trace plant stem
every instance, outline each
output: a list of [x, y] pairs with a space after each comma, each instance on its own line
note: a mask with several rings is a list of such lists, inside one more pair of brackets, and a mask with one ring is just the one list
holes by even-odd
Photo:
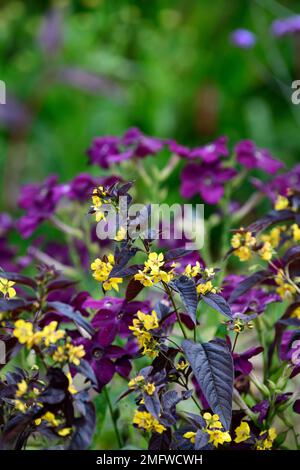
[[189, 339], [188, 338], [181, 320], [180, 317], [180, 313], [179, 315], [178, 309], [176, 305], [171, 291], [169, 287], [166, 283], [163, 282], [163, 285], [168, 296], [173, 306], [174, 310], [176, 314], [177, 319], [182, 332], [185, 339]]
[[104, 391], [105, 397], [107, 401], [114, 429], [118, 444], [119, 448], [121, 449], [123, 445], [122, 444], [121, 436], [120, 435], [117, 425], [116, 421], [112, 404], [110, 399], [109, 394], [106, 387], [104, 387]]
[[232, 349], [232, 354], [234, 352], [237, 342], [239, 336], [239, 332], [237, 332], [235, 338], [234, 343]]

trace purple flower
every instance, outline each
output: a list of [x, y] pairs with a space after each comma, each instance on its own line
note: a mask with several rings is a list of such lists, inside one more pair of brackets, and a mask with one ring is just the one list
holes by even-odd
[[99, 178], [94, 177], [87, 173], [81, 173], [74, 178], [69, 184], [69, 189], [66, 195], [72, 200], [87, 201], [91, 196], [92, 191], [94, 187], [101, 185], [105, 187], [110, 186], [116, 182], [120, 180], [120, 178], [116, 176], [112, 176]]
[[131, 148], [135, 156], [140, 157], [144, 157], [148, 155], [154, 155], [158, 153], [163, 147], [163, 143], [159, 138], [149, 137], [145, 135], [137, 128], [130, 128], [124, 135], [122, 139], [122, 144], [127, 148]]
[[243, 353], [239, 354], [235, 353], [233, 354], [234, 366], [235, 372], [238, 372], [246, 376], [250, 374], [253, 369], [253, 366], [249, 359], [261, 353], [264, 349], [261, 347], [257, 347], [255, 348], [251, 348], [246, 351]]
[[97, 137], [93, 140], [92, 145], [87, 151], [91, 164], [96, 164], [105, 169], [109, 168], [109, 157], [119, 154], [119, 150], [118, 146], [120, 142], [118, 137], [110, 136], [106, 136], [104, 137]]
[[[258, 420], [259, 424], [260, 422], [260, 425], [267, 416], [270, 408], [270, 402], [267, 400], [262, 400], [262, 401], [258, 403], [252, 407], [252, 411], [257, 412], [259, 413]], [[287, 401], [292, 394], [290, 393], [282, 393], [277, 396], [275, 401], [275, 405], [279, 405], [284, 402]]]
[[112, 343], [118, 334], [122, 337], [128, 337], [131, 331], [127, 328], [132, 324], [134, 316], [139, 309], [145, 313], [150, 313], [151, 309], [150, 303], [148, 301], [142, 302], [137, 301], [127, 302], [125, 300], [112, 297], [106, 297], [98, 301], [90, 297], [86, 299], [83, 305], [84, 308], [89, 308], [98, 310], [93, 319], [92, 324], [95, 329], [101, 331], [103, 336], [102, 345], [107, 345]]
[[203, 162], [208, 163], [212, 163], [218, 161], [220, 157], [225, 156], [225, 157], [229, 155], [227, 144], [228, 139], [224, 136], [221, 136], [213, 142], [204, 146], [194, 148], [190, 153], [188, 157], [192, 159], [195, 158], [200, 158]]
[[294, 363], [298, 362], [297, 366], [299, 366], [300, 356], [300, 336], [297, 330], [288, 330], [283, 333], [280, 346], [280, 359], [284, 361], [291, 361]]
[[115, 345], [107, 344], [105, 334], [100, 330], [90, 339], [81, 338], [76, 341], [76, 344], [83, 344], [86, 354], [84, 359], [88, 361], [93, 369], [98, 382], [98, 387], [100, 391], [105, 385], [111, 381], [115, 373], [119, 373], [122, 377], [127, 378], [131, 370], [131, 365], [130, 360], [131, 356], [130, 347], [130, 343], [128, 350]]
[[185, 198], [191, 198], [197, 194], [199, 194], [206, 203], [211, 204], [217, 204], [224, 194], [224, 183], [232, 179], [236, 174], [235, 170], [230, 168], [224, 168], [219, 161], [212, 164], [204, 163], [199, 164], [197, 163], [190, 163], [186, 165], [181, 174], [181, 195]]
[[[250, 319], [264, 312], [269, 303], [278, 302], [281, 300], [277, 293], [265, 291], [261, 288], [256, 287], [249, 290], [246, 294], [241, 296], [234, 302], [230, 304], [231, 310], [235, 318]], [[228, 302], [232, 292], [245, 277], [236, 275], [229, 275], [224, 278], [222, 289], [222, 295]]]
[[282, 18], [274, 21], [272, 24], [271, 28], [272, 32], [275, 36], [280, 37], [287, 35], [299, 33], [300, 31], [300, 15], [296, 15], [285, 18]]
[[0, 213], [0, 238], [1, 238], [7, 235], [7, 234], [13, 227], [13, 223], [10, 215], [6, 213]]
[[142, 158], [148, 155], [155, 155], [163, 148], [163, 142], [159, 139], [145, 135], [137, 128], [131, 128], [120, 138], [111, 136], [105, 137], [98, 137], [93, 140], [92, 145], [88, 150], [87, 153], [90, 158], [90, 163], [97, 164], [106, 170], [111, 165], [135, 157]]
[[267, 183], [263, 183], [259, 180], [255, 178], [252, 179], [252, 183], [256, 188], [264, 193], [274, 202], [279, 194], [284, 196], [288, 196], [288, 190], [291, 189], [296, 192], [300, 191], [300, 165], [298, 164], [290, 171], [277, 176], [271, 181]]
[[261, 149], [257, 147], [251, 140], [243, 140], [238, 143], [235, 147], [235, 151], [237, 156], [237, 161], [248, 169], [256, 168], [261, 169], [267, 173], [274, 174], [285, 165], [271, 156], [270, 152], [266, 149]]
[[187, 147], [177, 143], [177, 142], [173, 140], [170, 140], [166, 142], [171, 153], [177, 154], [179, 156], [185, 158], [189, 157], [191, 150]]
[[233, 31], [230, 36], [231, 43], [240, 48], [245, 49], [249, 49], [253, 47], [255, 45], [256, 41], [256, 36], [250, 31], [246, 29], [240, 28]]
[[62, 13], [61, 9], [53, 8], [47, 14], [40, 30], [38, 40], [40, 45], [45, 52], [49, 54], [55, 54], [59, 49], [62, 43]]
[[29, 184], [23, 187], [19, 201], [19, 206], [27, 211], [25, 215], [21, 217], [18, 223], [18, 227], [23, 237], [26, 238], [32, 234], [39, 224], [48, 218], [54, 213], [58, 203], [65, 194], [69, 187], [62, 185], [58, 185], [56, 175], [51, 175], [41, 184]]

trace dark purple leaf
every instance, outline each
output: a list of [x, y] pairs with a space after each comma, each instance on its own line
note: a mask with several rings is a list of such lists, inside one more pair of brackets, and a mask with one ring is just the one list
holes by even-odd
[[183, 349], [190, 364], [196, 379], [199, 384], [204, 395], [214, 413], [218, 414], [224, 427], [228, 430], [230, 426], [232, 410], [233, 378], [234, 374], [233, 359], [230, 351], [225, 341], [219, 339], [213, 340], [207, 343], [198, 344], [190, 340], [184, 340], [182, 344]]
[[73, 307], [67, 304], [60, 302], [56, 301], [54, 302], [48, 302], [47, 305], [50, 309], [55, 311], [55, 313], [61, 314], [61, 315], [70, 319], [78, 326], [82, 328], [92, 336], [96, 333], [94, 329], [86, 319], [82, 316], [80, 312], [76, 311]]
[[35, 280], [23, 275], [15, 273], [0, 271], [0, 277], [7, 279], [16, 283], [16, 284], [20, 284], [25, 285], [34, 289], [37, 289], [37, 284]]
[[195, 325], [196, 323], [196, 316], [198, 300], [196, 288], [194, 281], [186, 276], [180, 276], [179, 278], [171, 282], [170, 286], [179, 293], [182, 300], [186, 309], [188, 314], [192, 320]]
[[248, 277], [239, 283], [232, 293], [229, 299], [229, 303], [233, 303], [241, 296], [257, 284], [262, 282], [269, 278], [271, 274], [269, 271], [265, 270], [261, 270]]
[[202, 300], [211, 307], [227, 317], [231, 319], [232, 319], [232, 314], [231, 309], [229, 305], [226, 301], [221, 295], [212, 293], [207, 293], [201, 297]]
[[138, 280], [132, 279], [131, 279], [127, 287], [125, 297], [127, 302], [131, 301], [132, 300], [143, 290], [144, 286]]

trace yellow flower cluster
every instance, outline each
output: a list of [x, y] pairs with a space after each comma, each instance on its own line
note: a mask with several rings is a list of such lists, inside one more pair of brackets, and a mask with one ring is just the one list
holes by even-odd
[[135, 424], [140, 428], [145, 430], [146, 431], [151, 432], [155, 432], [160, 434], [164, 431], [166, 430], [165, 426], [159, 423], [159, 421], [152, 416], [149, 412], [145, 411], [140, 411], [136, 410], [133, 419], [133, 424]]
[[18, 399], [19, 398], [26, 394], [28, 387], [27, 382], [23, 379], [22, 381], [17, 384], [17, 390], [15, 395]]
[[52, 357], [55, 362], [69, 362], [77, 366], [80, 364], [80, 360], [85, 356], [85, 351], [83, 345], [75, 346], [69, 342], [66, 343], [66, 344], [62, 346], [58, 346]]
[[188, 369], [189, 365], [189, 363], [183, 360], [181, 360], [176, 366], [176, 370], [179, 371], [184, 372]]
[[[206, 422], [206, 428], [202, 429], [209, 435], [209, 442], [213, 444], [216, 448], [220, 445], [224, 444], [226, 442], [231, 442], [231, 437], [228, 431], [222, 431], [223, 427], [218, 414], [214, 414], [208, 413], [204, 413], [203, 417]], [[183, 437], [190, 440], [194, 445], [196, 436], [196, 432], [187, 432], [183, 436]]]
[[147, 356], [151, 358], [155, 358], [159, 353], [158, 348], [158, 342], [154, 339], [149, 331], [153, 330], [158, 328], [159, 326], [157, 315], [154, 309], [151, 314], [146, 314], [140, 311], [137, 312], [137, 318], [133, 320], [133, 325], [128, 328], [133, 332], [133, 334], [137, 339], [140, 348], [143, 348], [142, 354]]
[[207, 294], [208, 293], [216, 293], [218, 292], [218, 288], [214, 287], [211, 281], [207, 281], [206, 283], [202, 283], [198, 284], [196, 289], [198, 294], [203, 295]]
[[189, 264], [186, 266], [183, 274], [188, 277], [194, 277], [201, 273], [201, 267], [199, 262], [197, 261], [195, 265], [193, 266], [190, 264]]
[[156, 389], [155, 384], [150, 382], [146, 383], [145, 384], [145, 380], [144, 376], [140, 375], [129, 381], [128, 386], [129, 388], [134, 390], [136, 389], [140, 389], [144, 391], [150, 396], [152, 396], [154, 393]]
[[286, 280], [283, 270], [279, 270], [276, 277], [275, 276], [275, 281], [278, 286], [276, 290], [276, 291], [280, 296], [283, 300], [290, 300], [296, 292], [296, 288]]
[[293, 240], [296, 242], [300, 242], [300, 228], [297, 224], [293, 224], [291, 227], [292, 237], [293, 235]]
[[236, 436], [234, 440], [236, 443], [240, 443], [245, 441], [249, 439], [251, 437], [249, 424], [247, 422], [243, 421], [242, 420], [240, 424], [235, 430], [235, 432]]
[[91, 268], [93, 272], [93, 277], [98, 281], [103, 283], [103, 288], [106, 292], [112, 289], [119, 291], [119, 284], [123, 283], [123, 278], [115, 277], [109, 278], [110, 272], [112, 271], [115, 261], [113, 254], [109, 254], [107, 257], [107, 261], [103, 261], [99, 258], [95, 259], [93, 263], [91, 264]]
[[105, 199], [105, 197], [107, 194], [102, 185], [97, 188], [94, 188], [92, 196], [92, 202], [93, 204], [91, 208], [93, 213], [95, 213], [95, 218], [97, 223], [104, 219], [105, 221], [105, 214], [102, 208], [103, 203], [107, 203], [110, 201]]
[[159, 282], [163, 282], [168, 283], [172, 280], [174, 276], [173, 274], [173, 270], [167, 272], [161, 269], [165, 264], [164, 257], [163, 253], [158, 253], [153, 252], [149, 253], [147, 261], [145, 261], [143, 271], [139, 270], [139, 272], [133, 277], [146, 287], [149, 287]]
[[38, 331], [34, 331], [33, 324], [24, 320], [20, 319], [15, 322], [15, 326], [13, 334], [18, 340], [21, 344], [25, 344], [29, 348], [35, 345], [39, 345], [43, 343], [47, 348], [51, 345], [56, 343], [65, 336], [65, 330], [57, 330], [58, 323], [55, 321], [53, 321], [48, 325], [43, 328], [43, 330]]
[[291, 315], [292, 318], [296, 318], [300, 320], [300, 307], [298, 307], [294, 309]]
[[[265, 438], [257, 442], [256, 450], [271, 450], [273, 445], [274, 440], [276, 439], [277, 435], [276, 429], [272, 427], [267, 432], [267, 434]], [[262, 431], [260, 434], [260, 436], [262, 436], [266, 434], [266, 431]]]
[[276, 200], [274, 206], [275, 210], [279, 211], [284, 210], [289, 208], [289, 200], [285, 196], [279, 195], [278, 196]]
[[[62, 423], [60, 419], [56, 418], [56, 417], [53, 413], [48, 411], [42, 417], [35, 420], [35, 425], [38, 426], [44, 421], [52, 427], [57, 427], [61, 425]], [[62, 428], [58, 430], [57, 431], [58, 435], [62, 437], [66, 437], [71, 434], [72, 430], [72, 428]]]
[[13, 287], [15, 284], [15, 282], [7, 280], [7, 279], [0, 277], [0, 292], [6, 297], [12, 298], [16, 296], [16, 292], [14, 288]]
[[249, 232], [242, 232], [243, 229], [241, 228], [241, 232], [235, 233], [232, 238], [231, 240], [231, 244], [234, 249], [234, 252], [237, 257], [239, 257], [240, 261], [246, 261], [250, 259], [252, 255], [251, 250], [255, 245], [256, 243], [256, 238], [252, 236], [252, 233], [248, 231]]
[[287, 228], [286, 226], [279, 226], [281, 227], [276, 227], [272, 228], [268, 234], [264, 234], [260, 236], [261, 241], [265, 242], [269, 242], [274, 249], [277, 248], [281, 240], [281, 234], [285, 232]]

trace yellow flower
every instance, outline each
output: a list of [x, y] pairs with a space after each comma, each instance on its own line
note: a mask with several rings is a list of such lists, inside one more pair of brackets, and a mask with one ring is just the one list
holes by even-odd
[[155, 272], [159, 271], [159, 268], [164, 265], [164, 257], [163, 253], [160, 253], [158, 254], [154, 252], [148, 254], [148, 260], [144, 263], [145, 267], [153, 272]]
[[138, 376], [134, 378], [129, 381], [128, 386], [129, 388], [134, 389], [142, 383], [144, 382], [144, 376], [140, 375], [138, 375]]
[[201, 267], [199, 262], [197, 260], [196, 265], [192, 266], [193, 265], [189, 264], [185, 267], [184, 274], [185, 276], [190, 277], [194, 277], [201, 273]]
[[115, 238], [114, 239], [114, 240], [119, 242], [120, 241], [124, 240], [124, 239], [126, 236], [127, 231], [126, 230], [124, 227], [120, 227], [117, 233]]
[[153, 281], [151, 277], [144, 272], [140, 270], [139, 270], [137, 274], [135, 274], [134, 279], [139, 281], [140, 283], [146, 287], [149, 287], [153, 285]]
[[83, 345], [75, 346], [74, 346], [70, 344], [68, 346], [68, 354], [70, 363], [71, 363], [77, 366], [80, 364], [80, 359], [85, 356], [85, 351]]
[[[240, 232], [235, 234], [234, 234], [231, 240], [231, 244], [234, 249], [234, 252], [237, 257], [239, 257], [240, 261], [246, 261], [250, 259], [252, 255], [251, 252], [251, 248], [255, 246], [256, 241], [255, 237], [253, 237], [251, 232]], [[242, 228], [239, 230], [243, 230]]]
[[250, 428], [247, 422], [243, 421], [241, 421], [240, 426], [238, 426], [235, 430], [236, 438], [235, 436], [234, 442], [239, 443], [240, 443], [249, 439], [250, 437]]
[[296, 288], [291, 284], [285, 280], [284, 276], [284, 272], [281, 270], [279, 270], [276, 277], [275, 276], [275, 280], [276, 284], [280, 287], [277, 287], [276, 291], [280, 296], [283, 300], [290, 300], [296, 292]]
[[28, 386], [25, 380], [23, 379], [22, 381], [17, 384], [17, 388], [18, 387], [16, 394], [14, 395], [18, 398], [22, 397], [27, 392], [28, 388]]
[[180, 371], [184, 371], [183, 372], [189, 367], [189, 363], [184, 361], [184, 360], [180, 361], [176, 366], [176, 370]]
[[275, 202], [275, 210], [279, 211], [287, 209], [289, 206], [289, 200], [285, 197], [279, 194]]
[[189, 439], [192, 444], [195, 444], [196, 432], [193, 432], [189, 431], [191, 432], [186, 432], [183, 436], [184, 438]]
[[95, 213], [96, 222], [100, 222], [103, 218], [105, 221], [105, 214], [101, 207], [103, 203], [108, 202], [103, 198], [107, 195], [102, 186], [99, 186], [99, 187], [94, 189], [93, 191], [92, 198], [92, 204], [93, 202], [92, 208], [92, 212]]
[[155, 310], [152, 310], [151, 314], [146, 314], [141, 311], [138, 311], [137, 314], [138, 319], [147, 331], [158, 328], [159, 326], [157, 315]]
[[300, 307], [298, 307], [294, 310], [293, 311], [291, 315], [292, 318], [296, 318], [300, 320]]
[[272, 259], [273, 253], [273, 249], [271, 243], [268, 241], [266, 241], [258, 252], [262, 259], [266, 261], [270, 261]]
[[55, 362], [63, 362], [67, 360], [68, 359], [68, 355], [66, 353], [66, 349], [62, 346], [58, 346], [58, 347], [54, 353], [52, 357]]
[[140, 411], [136, 410], [133, 419], [133, 424], [135, 424], [140, 428], [145, 430], [146, 431], [151, 432], [155, 432], [161, 434], [164, 430], [165, 432], [166, 428], [148, 412], [144, 411]]
[[26, 404], [22, 402], [23, 401], [16, 399], [18, 400], [14, 400], [14, 403], [15, 409], [23, 413], [25, 413], [27, 409], [27, 408]]
[[152, 396], [154, 393], [156, 389], [155, 385], [153, 384], [155, 383], [150, 383], [146, 384], [143, 388], [143, 390], [150, 396]]
[[103, 283], [103, 289], [106, 291], [113, 289], [117, 291], [118, 293], [119, 289], [119, 285], [117, 284], [121, 284], [123, 282], [123, 278], [113, 277]]
[[[256, 447], [257, 450], [271, 450], [273, 445], [273, 441], [276, 439], [277, 435], [276, 429], [274, 428], [270, 428], [267, 432], [267, 433], [266, 437], [262, 440], [258, 441]], [[262, 436], [266, 434], [266, 431], [262, 431], [260, 434], [260, 436]]]
[[44, 341], [45, 345], [45, 346], [49, 347], [52, 344], [54, 344], [65, 336], [65, 331], [63, 330], [56, 330], [58, 325], [57, 321], [52, 321], [48, 325], [44, 327], [40, 334]]
[[15, 284], [15, 282], [7, 280], [7, 279], [0, 277], [0, 292], [2, 292], [4, 296], [9, 296], [7, 297], [12, 298], [16, 296], [16, 292], [14, 288], [12, 286], [16, 285]]
[[15, 322], [15, 328], [13, 332], [13, 334], [18, 340], [21, 344], [25, 344], [30, 347], [32, 343], [34, 336], [33, 329], [33, 325], [31, 322], [27, 322], [21, 319]]
[[70, 435], [71, 431], [72, 433], [72, 428], [64, 428], [57, 431], [57, 432], [61, 437], [65, 437], [69, 435]]
[[78, 390], [74, 387], [73, 383], [73, 380], [70, 372], [69, 371], [66, 375], [68, 379], [69, 383], [68, 390], [72, 395], [76, 395], [74, 394], [78, 393]]
[[206, 431], [209, 435], [210, 436], [209, 441], [211, 443], [217, 448], [219, 444], [221, 445], [225, 443], [226, 442], [231, 442], [231, 438], [229, 432], [224, 432], [218, 429], [214, 429], [214, 430], [207, 429], [207, 431]]
[[37, 426], [40, 425], [42, 420], [46, 421], [48, 423], [52, 426], [55, 427], [59, 425], [59, 421], [58, 421], [53, 413], [48, 411], [42, 417], [35, 420], [35, 423]]
[[204, 295], [210, 292], [212, 293], [216, 293], [217, 291], [217, 290], [213, 285], [211, 281], [207, 281], [206, 283], [201, 283], [197, 285], [197, 290], [198, 294], [203, 295]]
[[296, 242], [300, 242], [300, 228], [297, 224], [293, 224], [291, 227], [293, 239]]
[[203, 414], [203, 418], [204, 418], [206, 422], [206, 426], [210, 429], [222, 429], [222, 425], [218, 414], [216, 414], [210, 415], [212, 414], [207, 412]]

